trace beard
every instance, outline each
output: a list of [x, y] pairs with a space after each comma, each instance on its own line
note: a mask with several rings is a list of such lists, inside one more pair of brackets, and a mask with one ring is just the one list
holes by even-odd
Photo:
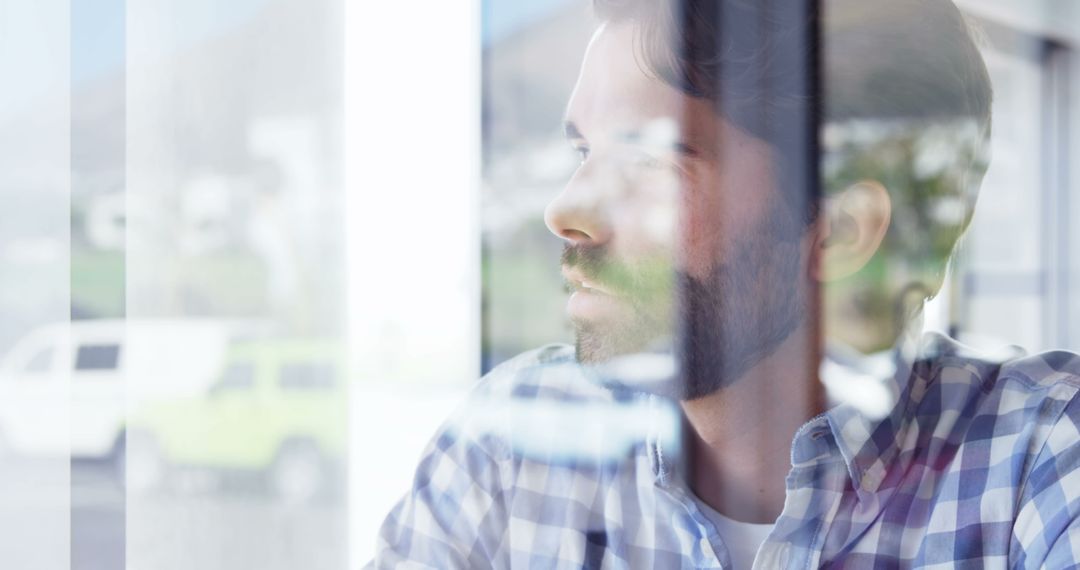
[[[698, 278], [669, 268], [667, 283], [658, 283], [657, 272], [632, 267], [612, 261], [606, 246], [567, 245], [561, 261], [617, 291], [628, 309], [622, 316], [600, 322], [575, 322], [577, 359], [584, 364], [602, 364], [617, 357], [646, 352], [669, 351], [680, 365], [676, 377], [651, 389], [684, 401], [705, 397], [742, 379], [748, 371], [775, 351], [797, 329], [807, 314], [806, 288], [800, 281], [801, 258], [799, 240], [806, 227], [778, 212], [762, 222], [752, 232], [737, 239], [728, 262], [715, 265], [706, 277]], [[610, 275], [618, 275], [617, 286], [611, 284]], [[619, 378], [605, 378], [617, 384]]]

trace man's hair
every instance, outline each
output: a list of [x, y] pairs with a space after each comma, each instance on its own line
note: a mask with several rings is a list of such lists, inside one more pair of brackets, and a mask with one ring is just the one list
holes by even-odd
[[[645, 71], [691, 96], [709, 100], [718, 114], [737, 127], [769, 143], [776, 139], [777, 128], [804, 119], [808, 109], [815, 109], [826, 127], [821, 168], [825, 192], [841, 190], [865, 178], [882, 181], [894, 202], [893, 222], [880, 254], [905, 266], [902, 284], [890, 288], [909, 288], [913, 281], [926, 297], [936, 295], [955, 244], [968, 224], [986, 166], [992, 102], [991, 82], [972, 27], [951, 0], [821, 0], [820, 36], [820, 101], [804, 104], [818, 95], [809, 91], [797, 66], [805, 66], [809, 58], [791, 57], [792, 52], [805, 53], [808, 27], [816, 24], [811, 17], [796, 21], [783, 14], [793, 3], [752, 0], [593, 0], [594, 13], [603, 21], [636, 24], [635, 56]], [[818, 215], [816, 202], [790, 194], [805, 187], [782, 180], [780, 194], [797, 216], [810, 224]], [[921, 164], [947, 163], [929, 175]], [[779, 152], [777, 170], [785, 171], [783, 154]]]
[[[822, 49], [825, 122], [859, 119], [973, 119], [989, 133], [992, 91], [989, 76], [969, 24], [951, 0], [823, 0]], [[791, 68], [807, 60], [777, 58], [781, 52], [801, 48], [802, 35], [785, 19], [785, 27], [770, 26], [790, 4], [752, 0], [593, 0], [594, 13], [604, 21], [638, 23], [637, 56], [647, 71], [691, 96], [712, 100], [728, 120], [744, 130], [768, 141], [769, 125], [788, 118], [792, 98], [809, 95], [790, 82], [801, 75]], [[810, 26], [814, 22], [801, 20], [793, 25]]]

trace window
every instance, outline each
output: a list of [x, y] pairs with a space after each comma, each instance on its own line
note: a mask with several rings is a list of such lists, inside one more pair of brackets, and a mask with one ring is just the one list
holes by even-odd
[[46, 347], [35, 353], [31, 359], [27, 363], [24, 371], [28, 373], [42, 373], [49, 372], [52, 367], [54, 351], [52, 347]]
[[337, 383], [337, 372], [335, 366], [329, 363], [319, 362], [296, 362], [282, 365], [279, 370], [278, 383], [281, 388], [285, 390], [317, 391], [322, 390], [329, 390], [335, 388]]
[[51, 380], [0, 383], [0, 457], [0, 491], [25, 499], [1, 517], [0, 568], [102, 567], [337, 570], [364, 566], [545, 567], [863, 567], [979, 565], [999, 547], [1039, 568], [1077, 565], [1065, 525], [1080, 527], [1080, 488], [1060, 473], [1080, 472], [1080, 438], [1068, 418], [1080, 395], [1080, 169], [1080, 3], [1058, 0], [158, 0], [15, 0], [0, 7], [0, 211], [17, 213], [0, 224], [0, 351], [4, 371]]
[[255, 377], [255, 368], [254, 364], [247, 362], [241, 363], [233, 363], [226, 368], [214, 389], [216, 392], [251, 389], [254, 385]]
[[83, 345], [78, 348], [75, 364], [75, 370], [80, 371], [101, 371], [114, 370], [117, 368], [120, 351], [119, 345], [113, 344], [103, 344], [99, 345]]

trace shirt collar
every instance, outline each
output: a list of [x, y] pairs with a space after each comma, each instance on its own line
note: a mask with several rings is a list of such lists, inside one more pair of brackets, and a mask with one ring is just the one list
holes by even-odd
[[880, 419], [872, 419], [851, 403], [840, 403], [825, 414], [829, 429], [846, 464], [854, 488], [861, 493], [876, 493], [895, 477], [900, 477], [906, 470], [914, 454], [903, 452], [915, 448], [920, 429], [916, 424], [916, 411], [922, 403], [929, 387], [946, 361], [957, 356], [970, 357], [965, 347], [938, 333], [928, 333], [921, 336], [904, 334], [893, 352], [894, 372], [888, 386], [895, 395], [895, 401], [889, 413]]
[[[914, 444], [909, 441], [911, 435], [912, 413], [925, 395], [929, 373], [938, 356], [955, 352], [955, 345], [945, 337], [933, 333], [921, 338], [904, 334], [893, 352], [894, 376], [888, 381], [896, 397], [890, 412], [880, 419], [871, 419], [852, 403], [840, 403], [825, 413], [812, 419], [796, 432], [792, 443], [791, 462], [794, 469], [817, 463], [838, 451], [845, 463], [854, 488], [860, 493], [876, 493], [893, 473], [902, 473], [905, 467], [895, 462], [906, 456], [910, 461], [910, 454], [901, 454], [902, 450]], [[676, 476], [678, 454], [683, 451], [661, 437], [650, 437], [646, 447], [649, 463], [658, 486], [668, 486]], [[664, 398], [649, 396], [652, 402], [671, 405]]]
[[876, 493], [889, 473], [889, 467], [898, 456], [910, 424], [907, 411], [917, 393], [913, 388], [918, 385], [909, 371], [905, 373], [900, 367], [893, 380], [901, 389], [895, 405], [889, 414], [883, 418], [875, 420], [870, 418], [852, 404], [843, 403], [829, 410], [825, 415], [825, 422], [830, 434], [846, 464], [853, 486], [856, 490], [868, 493]]

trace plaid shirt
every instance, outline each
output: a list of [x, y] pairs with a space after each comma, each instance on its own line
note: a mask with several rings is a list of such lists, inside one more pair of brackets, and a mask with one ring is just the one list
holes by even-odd
[[[898, 404], [885, 418], [873, 421], [843, 404], [805, 424], [794, 437], [785, 505], [776, 525], [756, 556], [754, 568], [814, 568], [829, 565], [847, 568], [1064, 568], [1080, 566], [1080, 404], [1075, 396], [1080, 386], [1080, 357], [1060, 351], [995, 363], [971, 357], [955, 344], [937, 335], [926, 338], [918, 360], [895, 376]], [[672, 401], [599, 386], [575, 363], [569, 347], [549, 347], [515, 358], [484, 378], [471, 401], [436, 435], [420, 462], [411, 492], [391, 511], [380, 532], [374, 567], [502, 568], [731, 568], [727, 546], [697, 505], [678, 473], [677, 411]]]

